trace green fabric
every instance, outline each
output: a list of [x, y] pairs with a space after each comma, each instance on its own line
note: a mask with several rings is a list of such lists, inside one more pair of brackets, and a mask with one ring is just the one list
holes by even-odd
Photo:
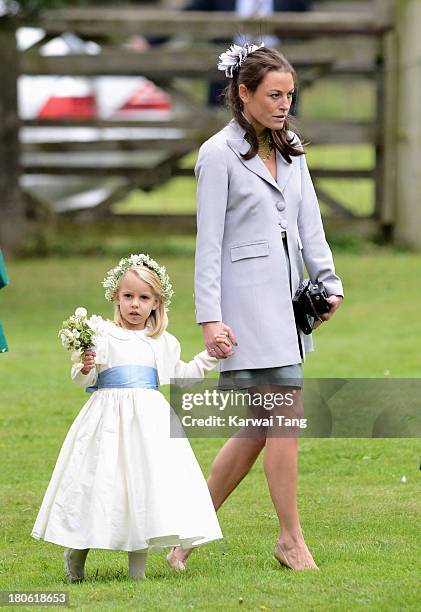
[[8, 351], [7, 341], [3, 332], [3, 328], [1, 322], [0, 323], [0, 353], [2, 353]]
[[1, 249], [0, 250], [0, 288], [5, 287], [9, 282], [9, 281], [4, 261]]

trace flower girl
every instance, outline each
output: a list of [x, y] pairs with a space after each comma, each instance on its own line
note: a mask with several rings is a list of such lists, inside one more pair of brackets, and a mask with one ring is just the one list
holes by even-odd
[[[175, 414], [163, 395], [157, 390], [158, 385], [169, 384], [171, 379], [202, 379], [207, 371], [215, 367], [217, 361], [204, 350], [187, 363], [180, 360], [180, 345], [176, 338], [165, 331], [168, 322], [166, 310], [173, 293], [165, 269], [147, 255], [139, 254], [122, 259], [117, 267], [109, 271], [103, 282], [108, 300], [114, 302], [114, 322], [94, 318], [101, 321], [94, 348], [81, 353], [79, 362], [72, 365], [71, 376], [75, 383], [93, 392], [72, 425], [65, 439], [32, 532], [33, 537], [64, 546], [64, 563], [67, 580], [74, 582], [83, 580], [85, 559], [90, 548], [128, 551], [129, 575], [136, 579], [144, 579], [148, 549], [168, 546], [188, 548], [221, 538], [221, 532], [207, 485], [187, 438], [170, 436], [170, 420]], [[171, 551], [167, 556], [168, 563], [176, 569], [183, 570]], [[218, 342], [231, 345], [224, 335], [218, 337]]]

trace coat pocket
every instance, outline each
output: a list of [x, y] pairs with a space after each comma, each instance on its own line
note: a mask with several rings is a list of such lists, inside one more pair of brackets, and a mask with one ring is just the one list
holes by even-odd
[[233, 262], [244, 259], [259, 257], [264, 257], [269, 255], [269, 245], [268, 241], [257, 241], [255, 242], [237, 245], [230, 248], [231, 257], [231, 261]]

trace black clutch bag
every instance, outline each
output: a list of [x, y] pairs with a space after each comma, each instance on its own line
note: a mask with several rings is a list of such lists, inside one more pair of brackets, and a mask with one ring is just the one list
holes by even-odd
[[297, 326], [307, 335], [311, 333], [317, 320], [320, 320], [321, 315], [329, 311], [331, 307], [326, 299], [328, 296], [322, 282], [313, 285], [308, 278], [301, 283], [292, 300], [295, 318]]

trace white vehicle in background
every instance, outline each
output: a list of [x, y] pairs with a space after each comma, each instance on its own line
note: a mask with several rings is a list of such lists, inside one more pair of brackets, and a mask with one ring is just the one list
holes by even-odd
[[[157, 141], [180, 139], [183, 131], [169, 127], [110, 127], [80, 126], [80, 120], [166, 121], [173, 117], [173, 105], [170, 95], [145, 77], [107, 76], [89, 77], [20, 75], [18, 85], [18, 106], [21, 119], [75, 121], [75, 126], [58, 127], [51, 125], [23, 127], [20, 134], [21, 143], [31, 145], [39, 144], [108, 141], [148, 140]], [[94, 207], [114, 191], [121, 188], [124, 183], [123, 177], [111, 177], [98, 176], [93, 187], [93, 178], [68, 175], [64, 176], [32, 172], [23, 176], [23, 187], [37, 197], [49, 202], [56, 211]], [[52, 167], [64, 163], [64, 155], [66, 165], [97, 164], [98, 168], [133, 165], [142, 168], [147, 154], [153, 161], [154, 151], [102, 151], [34, 152], [30, 150], [24, 153], [24, 165], [45, 164]], [[87, 42], [70, 33], [66, 33], [40, 46], [41, 55], [63, 55], [75, 53], [97, 54], [101, 48], [94, 42]], [[24, 27], [17, 30], [18, 49], [24, 51], [43, 39], [44, 33], [41, 29]]]
[[[159, 119], [163, 120], [172, 118], [172, 99], [166, 92], [144, 77], [104, 76], [88, 78], [84, 77], [40, 76], [24, 76], [20, 77], [18, 87], [20, 118], [63, 119]], [[84, 41], [72, 33], [65, 33], [49, 41], [39, 49], [41, 55], [94, 54], [100, 53], [101, 49], [96, 43]], [[44, 32], [40, 28], [18, 28], [17, 34], [18, 48], [23, 51], [35, 44], [44, 37]]]

